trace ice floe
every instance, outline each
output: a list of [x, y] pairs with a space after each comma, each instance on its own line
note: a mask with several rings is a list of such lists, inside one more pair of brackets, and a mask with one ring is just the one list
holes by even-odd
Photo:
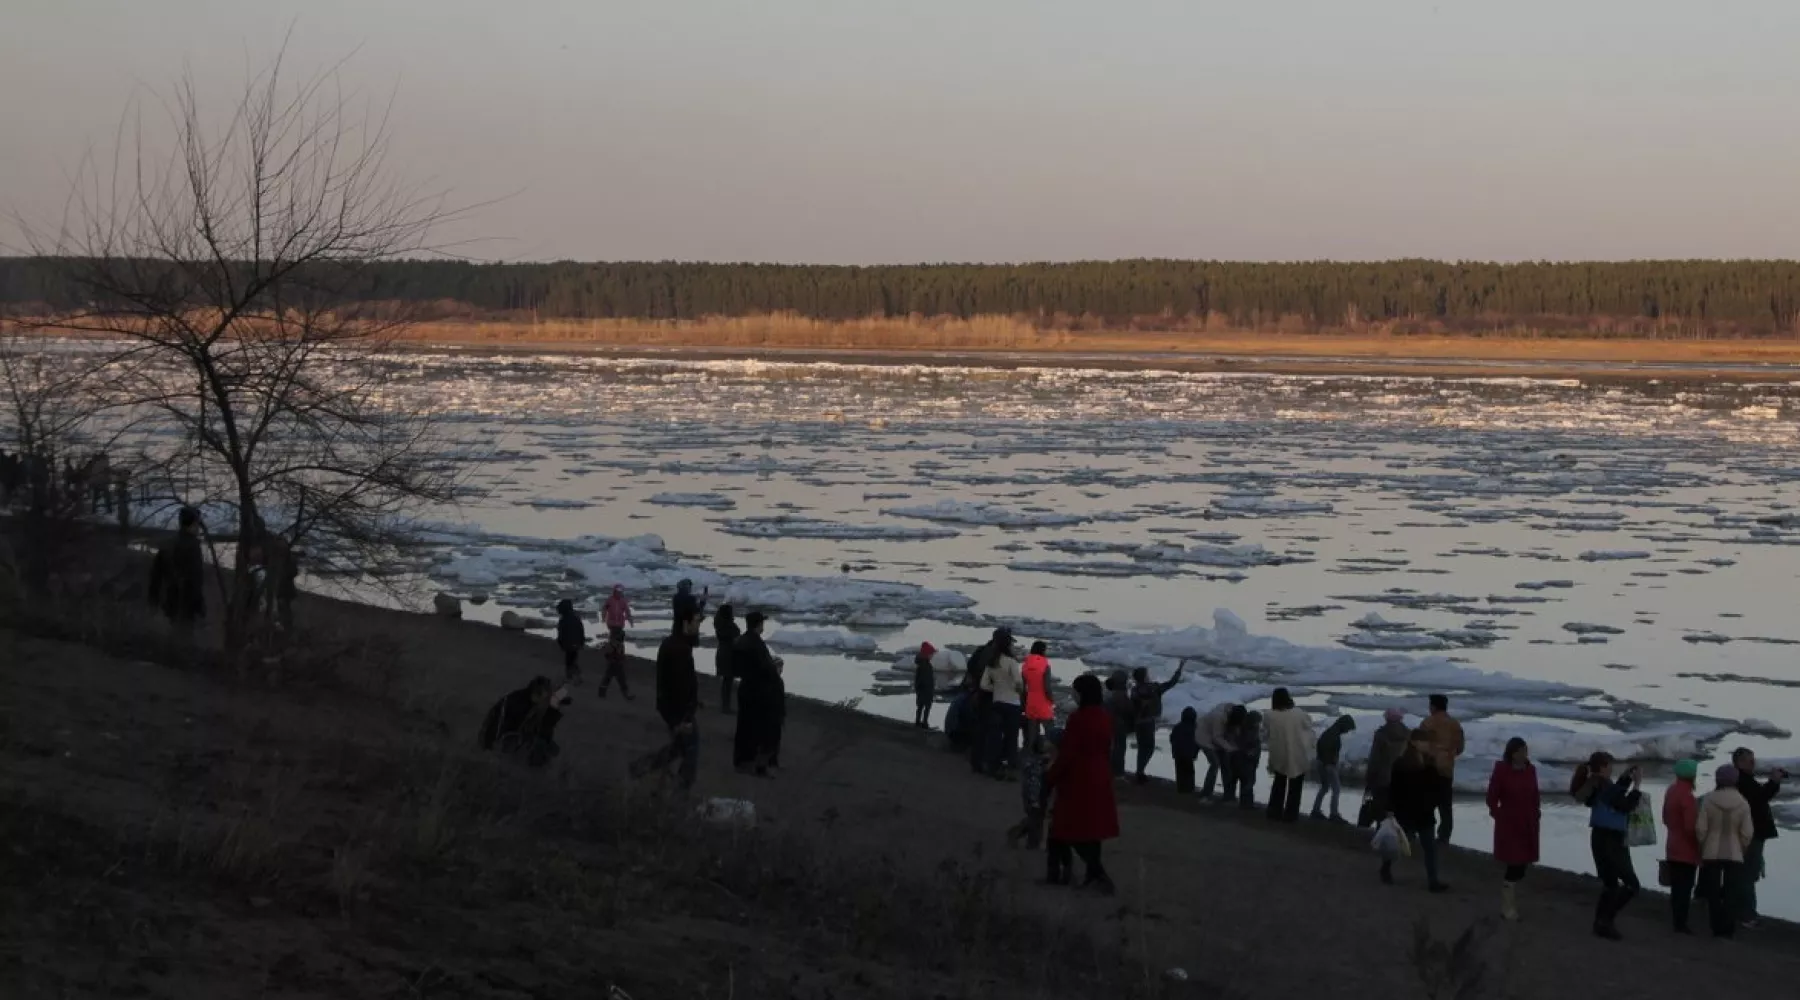
[[719, 521], [719, 529], [726, 533], [751, 538], [803, 538], [816, 539], [917, 541], [956, 537], [960, 533], [950, 528], [898, 525], [873, 525], [844, 523], [799, 516], [778, 515], [773, 516], [730, 519]]
[[766, 641], [773, 647], [797, 650], [826, 650], [859, 653], [873, 653], [879, 646], [873, 637], [852, 632], [842, 628], [806, 628], [783, 626], [772, 633]]
[[693, 493], [673, 492], [659, 492], [648, 497], [648, 503], [664, 506], [693, 507], [715, 510], [728, 510], [736, 507], [736, 501], [731, 498], [715, 492], [697, 492]]
[[1093, 520], [1095, 516], [1051, 511], [1035, 511], [1015, 510], [988, 503], [943, 499], [931, 504], [885, 508], [880, 512], [884, 515], [950, 523], [1018, 528], [1071, 525]]

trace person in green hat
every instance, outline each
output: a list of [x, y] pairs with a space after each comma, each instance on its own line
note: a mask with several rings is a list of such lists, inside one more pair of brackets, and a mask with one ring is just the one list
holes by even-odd
[[1697, 760], [1686, 759], [1676, 762], [1674, 770], [1676, 779], [1664, 800], [1662, 812], [1662, 821], [1667, 830], [1665, 864], [1667, 877], [1664, 881], [1669, 886], [1674, 929], [1677, 933], [1689, 934], [1689, 912], [1702, 856], [1697, 830], [1698, 804], [1695, 793], [1695, 782], [1699, 766]]

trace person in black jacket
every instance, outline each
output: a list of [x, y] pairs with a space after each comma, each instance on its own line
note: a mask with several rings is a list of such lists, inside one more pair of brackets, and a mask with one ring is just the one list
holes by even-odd
[[692, 580], [683, 579], [679, 582], [672, 603], [673, 616], [671, 634], [677, 634], [682, 631], [684, 623], [696, 615], [704, 616], [707, 597], [710, 593], [710, 589], [703, 590], [702, 596], [696, 597], [692, 592]]
[[560, 705], [567, 705], [567, 695], [557, 695], [550, 679], [539, 675], [524, 688], [511, 692], [496, 703], [485, 716], [478, 738], [480, 749], [514, 753], [523, 750], [528, 764], [533, 767], [541, 766], [561, 752], [553, 738], [555, 728], [561, 717]]
[[1734, 910], [1743, 927], [1754, 928], [1759, 922], [1756, 884], [1765, 874], [1765, 849], [1768, 841], [1779, 836], [1772, 809], [1772, 803], [1787, 775], [1783, 769], [1773, 769], [1766, 781], [1759, 782], [1755, 777], [1756, 758], [1754, 752], [1745, 747], [1733, 751], [1732, 763], [1739, 773], [1737, 788], [1750, 805], [1754, 833], [1751, 845], [1744, 852], [1743, 875], [1738, 884], [1741, 890]]
[[697, 711], [699, 706], [698, 685], [694, 654], [704, 617], [697, 612], [684, 622], [681, 628], [665, 638], [659, 648], [656, 661], [656, 707], [668, 730], [669, 742], [664, 747], [633, 762], [629, 769], [635, 778], [664, 768], [679, 760], [679, 784], [682, 789], [692, 788], [697, 766]]
[[765, 619], [761, 612], [752, 612], [745, 617], [745, 631], [736, 644], [732, 661], [734, 670], [739, 680], [737, 726], [734, 742], [733, 762], [738, 771], [764, 777], [768, 774], [768, 750], [781, 708], [777, 662], [761, 636]]
[[203, 528], [199, 511], [192, 507], [182, 507], [178, 515], [178, 531], [174, 539], [160, 549], [154, 559], [150, 584], [150, 597], [180, 632], [192, 632], [196, 622], [205, 617], [204, 582], [204, 558], [199, 535]]
[[732, 605], [725, 603], [720, 605], [713, 621], [717, 646], [715, 657], [715, 669], [720, 685], [720, 708], [724, 714], [732, 714], [732, 699], [735, 677], [732, 658], [735, 651], [735, 645], [743, 633], [735, 619]]
[[557, 603], [558, 619], [556, 641], [564, 656], [565, 681], [579, 686], [581, 679], [579, 656], [586, 640], [584, 623], [575, 610], [573, 602], [568, 599], [562, 599]]
[[932, 660], [937, 651], [930, 642], [923, 642], [914, 657], [913, 687], [915, 698], [915, 728], [930, 729], [930, 714], [935, 695], [936, 678]]
[[[1431, 734], [1422, 728], [1411, 733], [1408, 747], [1393, 767], [1390, 786], [1391, 813], [1417, 852], [1421, 854], [1426, 868], [1429, 890], [1434, 893], [1446, 893], [1449, 887], [1439, 880], [1437, 852], [1438, 845], [1434, 835], [1436, 805], [1446, 793], [1450, 780], [1435, 766]], [[1379, 875], [1384, 883], [1393, 884], [1392, 860], [1383, 859]]]

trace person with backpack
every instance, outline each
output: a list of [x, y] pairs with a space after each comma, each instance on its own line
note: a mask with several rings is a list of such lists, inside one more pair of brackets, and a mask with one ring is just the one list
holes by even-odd
[[1524, 877], [1529, 867], [1539, 860], [1541, 794], [1536, 770], [1530, 759], [1528, 746], [1525, 740], [1514, 736], [1506, 745], [1502, 761], [1497, 761], [1487, 789], [1486, 803], [1494, 825], [1494, 857], [1505, 867], [1501, 891], [1501, 911], [1503, 919], [1517, 922], [1516, 886]]
[[1164, 682], [1150, 681], [1147, 669], [1139, 667], [1133, 672], [1133, 682], [1130, 693], [1133, 727], [1136, 739], [1136, 783], [1143, 786], [1148, 780], [1146, 769], [1156, 750], [1156, 731], [1162, 717], [1163, 697], [1180, 681], [1185, 669], [1185, 659], [1182, 659], [1176, 671]]
[[1699, 803], [1694, 791], [1699, 763], [1691, 758], [1676, 762], [1674, 769], [1675, 779], [1664, 799], [1661, 818], [1667, 830], [1665, 859], [1661, 862], [1668, 877], [1663, 880], [1670, 890], [1671, 912], [1675, 933], [1690, 934], [1689, 917], [1692, 899], [1702, 861], [1698, 829]]
[[1640, 890], [1628, 843], [1629, 819], [1641, 798], [1639, 769], [1633, 765], [1616, 779], [1612, 777], [1614, 760], [1610, 753], [1596, 752], [1576, 771], [1570, 787], [1571, 794], [1590, 809], [1590, 844], [1597, 875], [1602, 882], [1603, 890], [1596, 908], [1593, 931], [1596, 936], [1614, 941], [1623, 939], [1616, 926], [1616, 917]]
[[1752, 804], [1741, 793], [1741, 773], [1731, 765], [1723, 765], [1715, 772], [1716, 788], [1701, 799], [1696, 819], [1696, 837], [1700, 845], [1701, 867], [1700, 887], [1702, 896], [1707, 899], [1710, 930], [1714, 937], [1733, 938], [1742, 914], [1737, 908], [1744, 895], [1743, 882], [1751, 876], [1745, 861], [1756, 838]]

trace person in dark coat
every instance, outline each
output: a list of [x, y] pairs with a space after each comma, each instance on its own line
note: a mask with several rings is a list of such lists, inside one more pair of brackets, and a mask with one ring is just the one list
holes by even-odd
[[734, 648], [733, 667], [739, 680], [737, 725], [734, 742], [733, 764], [741, 772], [767, 777], [769, 763], [767, 754], [782, 707], [780, 679], [777, 673], [777, 660], [770, 652], [762, 636], [765, 618], [761, 612], [752, 612], [745, 617], [745, 630]]
[[554, 741], [554, 731], [562, 715], [559, 706], [568, 704], [566, 695], [558, 697], [549, 678], [541, 676], [535, 678], [524, 688], [509, 693], [492, 706], [484, 719], [478, 738], [479, 748], [510, 753], [524, 752], [528, 766], [541, 767], [559, 753], [560, 749]]
[[1316, 768], [1320, 780], [1310, 815], [1313, 820], [1325, 819], [1322, 807], [1329, 793], [1331, 809], [1329, 818], [1332, 822], [1345, 823], [1340, 813], [1341, 777], [1340, 766], [1343, 736], [1355, 729], [1354, 719], [1346, 714], [1337, 719], [1319, 738], [1315, 746]]
[[735, 645], [743, 633], [736, 621], [732, 604], [722, 602], [713, 620], [717, 648], [715, 658], [715, 670], [720, 686], [720, 707], [723, 714], [732, 714], [732, 698], [736, 679], [732, 658], [735, 652]]
[[971, 725], [970, 721], [972, 693], [965, 689], [958, 689], [946, 708], [944, 723], [944, 732], [950, 749], [954, 752], [966, 752], [970, 741]]
[[1388, 815], [1390, 804], [1390, 782], [1394, 765], [1405, 751], [1410, 741], [1410, 730], [1405, 726], [1403, 709], [1392, 707], [1385, 711], [1383, 724], [1373, 735], [1367, 764], [1366, 787], [1368, 797], [1357, 823], [1365, 827], [1377, 824]]
[[1117, 838], [1120, 832], [1110, 757], [1113, 741], [1112, 718], [1104, 704], [1104, 692], [1098, 679], [1089, 673], [1075, 679], [1073, 686], [1078, 706], [1067, 722], [1045, 782], [1054, 802], [1049, 835], [1047, 881], [1053, 884], [1069, 884], [1072, 865], [1071, 853], [1081, 857], [1086, 869], [1083, 887], [1092, 887], [1110, 896], [1116, 889], [1102, 864], [1101, 847], [1104, 841]]
[[1111, 716], [1112, 725], [1111, 734], [1112, 742], [1109, 752], [1110, 766], [1115, 777], [1123, 777], [1126, 772], [1126, 753], [1129, 735], [1135, 728], [1134, 706], [1129, 689], [1129, 676], [1124, 670], [1116, 670], [1109, 675], [1104, 684], [1104, 703]]
[[185, 632], [191, 631], [197, 621], [205, 617], [204, 584], [204, 559], [200, 538], [202, 527], [199, 511], [192, 507], [182, 507], [178, 515], [178, 530], [176, 536], [159, 550], [153, 561], [149, 595], [177, 629]]
[[1773, 770], [1766, 781], [1758, 781], [1755, 776], [1756, 760], [1754, 752], [1744, 747], [1733, 751], [1732, 764], [1739, 772], [1737, 788], [1750, 805], [1754, 832], [1751, 845], [1744, 853], [1742, 876], [1737, 882], [1741, 890], [1735, 903], [1734, 912], [1741, 925], [1747, 928], [1755, 928], [1759, 922], [1756, 882], [1765, 876], [1765, 850], [1767, 842], [1779, 836], [1771, 805], [1787, 773], [1780, 769]]
[[1163, 697], [1179, 683], [1185, 670], [1185, 659], [1165, 682], [1150, 681], [1147, 669], [1138, 667], [1134, 672], [1130, 693], [1133, 728], [1136, 739], [1136, 782], [1141, 785], [1148, 781], [1146, 769], [1156, 750], [1156, 729], [1161, 720]]
[[1176, 775], [1176, 788], [1178, 793], [1192, 793], [1195, 789], [1195, 766], [1200, 753], [1198, 734], [1199, 715], [1194, 707], [1184, 707], [1180, 720], [1172, 729], [1170, 735], [1170, 748], [1174, 758]]
[[936, 678], [932, 660], [938, 650], [929, 642], [923, 642], [914, 657], [913, 688], [915, 696], [915, 728], [930, 729], [930, 714], [935, 695]]
[[704, 617], [696, 613], [683, 623], [683, 627], [663, 639], [656, 658], [656, 709], [667, 727], [669, 740], [664, 747], [633, 762], [629, 769], [635, 778], [664, 769], [671, 763], [679, 761], [678, 781], [682, 789], [692, 788], [697, 767], [699, 690], [694, 655]]
[[579, 657], [586, 640], [584, 623], [576, 611], [572, 600], [566, 598], [559, 601], [556, 607], [558, 615], [556, 642], [563, 654], [566, 682], [579, 686], [581, 679]]
[[985, 684], [988, 669], [1012, 649], [1013, 635], [1010, 629], [1003, 626], [995, 630], [989, 641], [968, 658], [964, 683], [972, 695], [969, 717], [971, 738], [970, 757], [971, 770], [977, 773], [985, 773], [989, 749], [989, 729], [993, 722], [993, 690]]
[[[1431, 732], [1421, 728], [1413, 731], [1407, 749], [1393, 767], [1390, 783], [1392, 814], [1414, 848], [1422, 857], [1426, 869], [1429, 890], [1434, 893], [1447, 893], [1448, 888], [1439, 878], [1435, 821], [1437, 804], [1445, 793], [1443, 786], [1451, 781], [1436, 765]], [[1384, 858], [1380, 872], [1382, 882], [1393, 884], [1392, 861]]]
[[671, 629], [672, 634], [682, 632], [683, 624], [695, 615], [704, 615], [705, 611], [706, 599], [710, 592], [710, 588], [703, 590], [702, 595], [697, 598], [692, 592], [692, 580], [683, 579], [679, 582], [672, 603], [673, 619]]
[[1231, 754], [1232, 774], [1225, 790], [1226, 800], [1231, 799], [1232, 787], [1236, 788], [1239, 806], [1244, 809], [1255, 808], [1254, 791], [1263, 753], [1262, 732], [1263, 714], [1258, 711], [1246, 711], [1235, 730], [1228, 729], [1228, 735], [1237, 749]]

